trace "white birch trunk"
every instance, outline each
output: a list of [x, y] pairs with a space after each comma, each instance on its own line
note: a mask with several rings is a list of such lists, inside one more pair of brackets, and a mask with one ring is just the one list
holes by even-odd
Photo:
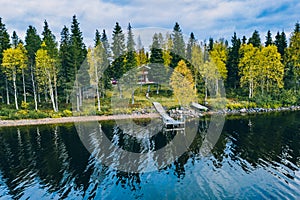
[[8, 84], [7, 77], [5, 78], [6, 84], [6, 91], [7, 101], [7, 105], [10, 105], [10, 101], [9, 94]]
[[57, 111], [55, 103], [54, 94], [52, 84], [50, 72], [49, 71], [47, 72], [48, 76], [48, 85], [49, 89], [50, 97], [52, 104], [54, 112], [58, 112]]
[[24, 69], [22, 69], [22, 75], [23, 89], [24, 102], [26, 103], [27, 101], [26, 95], [26, 91], [25, 78]]
[[13, 82], [14, 92], [15, 104], [17, 111], [19, 109], [18, 105], [17, 94], [16, 79], [16, 72], [13, 72]]
[[31, 67], [31, 76], [33, 91], [34, 100], [35, 106], [35, 107], [36, 112], [38, 108], [37, 107], [37, 99], [36, 88], [34, 78], [32, 64]]

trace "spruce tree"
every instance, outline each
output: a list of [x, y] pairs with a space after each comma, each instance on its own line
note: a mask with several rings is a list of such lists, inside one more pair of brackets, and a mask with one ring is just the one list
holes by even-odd
[[13, 48], [16, 48], [19, 42], [20, 41], [18, 36], [16, 32], [17, 31], [13, 31], [12, 38], [11, 36], [12, 42], [12, 43]]
[[239, 81], [240, 79], [238, 66], [240, 57], [239, 51], [241, 46], [241, 40], [237, 37], [235, 31], [234, 34], [231, 40], [232, 45], [229, 49], [228, 58], [227, 63], [226, 63], [228, 71], [227, 82], [227, 87], [232, 89], [236, 89], [239, 84]]
[[185, 56], [185, 43], [183, 37], [182, 31], [178, 23], [176, 22], [174, 26], [172, 36], [173, 44], [171, 53], [172, 59], [170, 66], [173, 68], [175, 68], [180, 60], [182, 60]]
[[261, 47], [261, 41], [259, 33], [257, 30], [255, 30], [250, 38], [249, 37], [248, 44], [252, 43], [251, 44], [255, 47]]
[[58, 51], [57, 44], [55, 36], [50, 29], [47, 21], [45, 20], [42, 34], [43, 38], [42, 37], [42, 42], [45, 42], [46, 47], [45, 47], [47, 51], [52, 58], [57, 58], [58, 56]]
[[40, 48], [41, 44], [41, 39], [37, 32], [36, 28], [30, 25], [27, 30], [25, 38], [25, 47], [27, 51], [28, 55], [28, 57], [29, 65], [33, 65], [34, 67], [35, 61], [35, 55], [38, 49]]
[[[10, 48], [10, 37], [8, 33], [7, 32], [7, 28], [6, 30], [5, 25], [2, 21], [2, 19], [0, 16], [0, 64], [2, 63], [3, 55], [3, 51], [9, 48]], [[7, 78], [1, 66], [0, 67], [0, 95], [4, 96], [2, 97], [6, 96], [6, 99], [7, 104], [11, 103], [9, 102], [8, 83]], [[2, 98], [2, 102], [4, 102], [4, 98]], [[6, 95], [5, 94], [6, 92]]]
[[187, 45], [186, 54], [186, 59], [189, 61], [191, 61], [192, 55], [192, 49], [196, 42], [196, 40], [193, 32], [191, 32], [189, 40]]
[[282, 31], [281, 35], [278, 31], [275, 37], [275, 39], [274, 43], [277, 47], [278, 51], [281, 55], [282, 58], [284, 58], [285, 49], [287, 48], [287, 41], [286, 36], [284, 32], [285, 31]]
[[104, 50], [103, 61], [103, 65], [105, 66], [103, 78], [104, 80], [103, 79], [104, 84], [104, 88], [107, 89], [111, 88], [110, 80], [111, 76], [111, 69], [110, 60], [109, 62], [111, 55], [110, 46], [108, 40], [105, 29], [103, 29], [101, 36], [101, 42], [103, 46]]
[[117, 21], [113, 31], [112, 38], [112, 46], [113, 60], [111, 68], [111, 78], [118, 79], [122, 76], [125, 70], [124, 62], [125, 56], [124, 54], [125, 50], [125, 37], [123, 33], [122, 29], [118, 22]]
[[125, 70], [126, 72], [133, 68], [137, 66], [136, 54], [135, 49], [135, 45], [134, 36], [132, 32], [132, 28], [130, 23], [129, 23], [127, 31], [127, 50], [126, 57]]
[[73, 79], [72, 79], [74, 71], [73, 67], [72, 67], [70, 47], [70, 36], [69, 29], [65, 26], [64, 26], [60, 34], [61, 37], [60, 42], [59, 54], [60, 62], [60, 68], [58, 76], [59, 76], [59, 88], [60, 92], [64, 94], [62, 99], [67, 103], [69, 102], [69, 94], [74, 84], [73, 83]]
[[265, 47], [269, 46], [273, 44], [272, 38], [272, 34], [271, 34], [270, 30], [268, 30], [266, 38]]
[[28, 69], [30, 69], [30, 79], [32, 84], [30, 86], [29, 90], [32, 91], [34, 99], [35, 106], [35, 110], [37, 110], [37, 92], [36, 71], [36, 67], [35, 58], [37, 50], [40, 48], [41, 44], [41, 39], [37, 32], [36, 28], [30, 25], [27, 30], [25, 38], [25, 48], [27, 52], [28, 60], [28, 65], [29, 65]]
[[94, 43], [94, 47], [98, 47], [96, 46], [99, 45], [101, 42], [101, 36], [98, 30], [99, 29], [96, 29]]
[[300, 87], [299, 83], [300, 73], [300, 50], [299, 52], [300, 46], [300, 25], [297, 21], [294, 31], [291, 35], [289, 46], [286, 50], [285, 57], [285, 75], [284, 77], [285, 87], [289, 89], [293, 87], [295, 91], [299, 91]]

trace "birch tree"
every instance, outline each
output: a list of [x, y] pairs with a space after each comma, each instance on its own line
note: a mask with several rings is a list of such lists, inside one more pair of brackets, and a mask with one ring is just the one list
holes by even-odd
[[56, 86], [57, 82], [57, 76], [58, 70], [56, 64], [56, 60], [52, 58], [51, 57], [46, 49], [46, 44], [43, 42], [40, 49], [37, 51], [36, 56], [37, 79], [40, 86], [48, 87], [48, 89], [50, 97], [54, 112], [58, 112], [57, 94], [57, 90]]
[[[17, 86], [16, 82], [17, 80], [17, 76], [22, 69], [23, 69], [28, 65], [26, 64], [27, 60], [26, 51], [21, 43], [15, 48], [11, 48], [4, 50], [3, 55], [2, 65], [4, 69], [4, 71], [9, 80], [12, 80], [13, 84], [14, 92], [15, 105], [17, 110], [19, 109], [18, 104]], [[25, 89], [25, 82], [23, 77], [23, 85], [24, 93], [26, 93]], [[26, 98], [26, 94], [24, 96], [25, 100]]]
[[96, 87], [97, 106], [97, 110], [100, 111], [101, 111], [101, 100], [100, 102], [101, 92], [99, 91], [102, 91], [103, 87], [102, 81], [100, 81], [102, 78], [104, 69], [105, 69], [104, 61], [103, 59], [104, 49], [101, 42], [99, 42], [99, 43], [94, 49], [90, 48], [88, 50], [87, 56], [87, 60], [89, 65], [89, 69], [88, 70], [90, 77], [90, 83], [91, 85]]

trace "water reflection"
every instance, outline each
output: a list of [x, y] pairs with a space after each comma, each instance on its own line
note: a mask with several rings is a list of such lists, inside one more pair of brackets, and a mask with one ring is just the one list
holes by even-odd
[[[112, 162], [110, 166], [106, 166], [98, 160], [99, 152], [95, 151], [91, 154], [83, 145], [76, 131], [74, 124], [0, 128], [0, 197], [19, 199], [24, 199], [32, 197], [47, 199], [59, 199], [63, 198], [82, 199], [131, 198], [144, 199], [151, 198], [154, 194], [161, 198], [169, 199], [180, 198], [205, 198], [209, 197], [224, 198], [242, 197], [246, 195], [250, 198], [281, 198], [297, 199], [300, 195], [299, 189], [300, 185], [300, 124], [299, 119], [300, 113], [282, 113], [276, 114], [231, 118], [227, 119], [222, 135], [209, 155], [203, 156], [201, 149], [207, 136], [207, 131], [209, 124], [209, 118], [201, 119], [197, 127], [198, 131], [187, 151], [174, 161], [158, 171], [146, 173], [128, 173], [116, 170], [113, 165], [119, 164]], [[138, 165], [146, 165], [152, 160], [158, 161], [152, 151], [161, 149], [175, 137], [176, 133], [164, 134], [160, 133], [145, 140], [135, 139], [121, 130], [113, 120], [108, 122], [102, 122], [99, 126], [106, 134], [107, 138], [117, 145], [132, 152], [149, 152]], [[118, 154], [111, 154], [111, 159], [116, 162]], [[100, 145], [94, 141], [90, 141], [92, 145]], [[177, 150], [173, 148], [168, 152]]]

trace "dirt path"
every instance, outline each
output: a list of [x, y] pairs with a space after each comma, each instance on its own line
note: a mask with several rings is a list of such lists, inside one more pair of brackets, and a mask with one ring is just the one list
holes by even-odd
[[68, 123], [80, 122], [95, 121], [115, 120], [122, 119], [126, 119], [131, 118], [135, 119], [150, 118], [156, 118], [160, 116], [156, 113], [151, 113], [149, 114], [120, 115], [100, 116], [86, 116], [72, 117], [52, 118], [34, 119], [14, 120], [0, 120], [0, 127], [20, 126], [33, 125], [51, 124]]

